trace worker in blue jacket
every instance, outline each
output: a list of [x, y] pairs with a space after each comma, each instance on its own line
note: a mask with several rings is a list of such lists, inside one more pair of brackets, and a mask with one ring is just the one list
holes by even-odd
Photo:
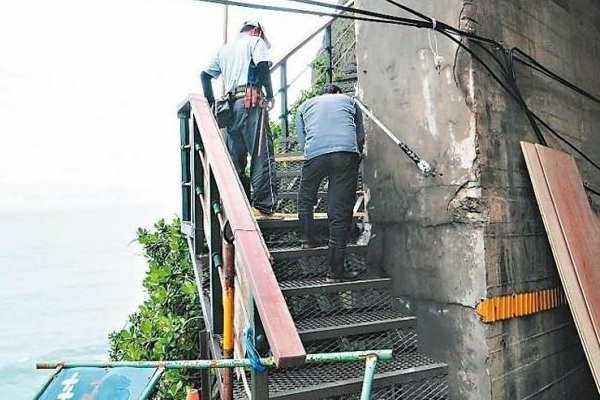
[[327, 177], [329, 181], [327, 211], [329, 227], [329, 268], [328, 281], [344, 281], [357, 279], [359, 273], [345, 269], [345, 253], [351, 229], [358, 179], [358, 171], [365, 138], [362, 114], [354, 99], [344, 94], [338, 86], [327, 83], [319, 95], [306, 101], [299, 107], [296, 118], [296, 130], [299, 143], [304, 155], [298, 199], [298, 216], [301, 228], [303, 247], [314, 247], [318, 245], [313, 230], [314, 208], [317, 202], [318, 189], [323, 179]]

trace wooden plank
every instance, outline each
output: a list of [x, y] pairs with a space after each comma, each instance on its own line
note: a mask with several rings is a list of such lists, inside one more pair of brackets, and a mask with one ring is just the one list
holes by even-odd
[[536, 147], [552, 199], [556, 209], [563, 234], [581, 287], [585, 298], [587, 307], [590, 312], [596, 336], [600, 338], [600, 287], [600, 269], [598, 265], [600, 258], [600, 232], [595, 221], [595, 216], [590, 207], [574, 158], [568, 154], [537, 145]]
[[[594, 215], [592, 219], [586, 211], [589, 207], [573, 158], [560, 152], [522, 141], [521, 145], [538, 204], [568, 302], [589, 364], [598, 390], [600, 391], [600, 344], [588, 300], [588, 284], [581, 285], [576, 263], [587, 251], [571, 243], [579, 238], [580, 234], [577, 230], [581, 228], [574, 225], [575, 220], [580, 222], [588, 214], [588, 221], [585, 225], [593, 224], [598, 231]], [[572, 257], [571, 249], [584, 251], [577, 258]], [[584, 240], [585, 245], [593, 247], [600, 245], [600, 241], [594, 243]], [[577, 208], [573, 208], [569, 203], [578, 197]], [[572, 223], [567, 221], [570, 216], [574, 216]], [[600, 311], [600, 304], [596, 304], [596, 309]], [[565, 172], [570, 178], [564, 177]]]

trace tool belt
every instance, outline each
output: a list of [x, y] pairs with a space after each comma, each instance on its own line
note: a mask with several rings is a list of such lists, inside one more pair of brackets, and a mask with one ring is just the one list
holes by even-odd
[[232, 119], [233, 111], [231, 96], [228, 94], [218, 99], [216, 99], [213, 110], [217, 124], [219, 128], [224, 128], [228, 126]]
[[238, 86], [232, 93], [232, 98], [235, 100], [233, 101], [244, 98], [244, 108], [248, 108], [263, 107], [264, 103], [262, 93], [260, 87], [256, 86]]

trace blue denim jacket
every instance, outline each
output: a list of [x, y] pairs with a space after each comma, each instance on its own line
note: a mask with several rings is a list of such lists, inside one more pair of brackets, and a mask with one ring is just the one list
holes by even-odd
[[296, 131], [299, 143], [306, 160], [325, 154], [339, 151], [362, 153], [365, 138], [362, 114], [354, 99], [344, 94], [323, 94], [305, 101], [299, 108], [296, 117]]

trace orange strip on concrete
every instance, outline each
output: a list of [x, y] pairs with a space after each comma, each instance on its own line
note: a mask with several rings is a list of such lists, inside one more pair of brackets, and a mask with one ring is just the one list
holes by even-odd
[[595, 215], [591, 209], [582, 184], [582, 180], [573, 157], [567, 154], [538, 145], [521, 141], [521, 145], [538, 204], [568, 302], [593, 376], [597, 387], [600, 392], [600, 324], [600, 293], [597, 289], [600, 284], [600, 271], [597, 267], [597, 263], [600, 258], [600, 229]]
[[[560, 297], [557, 294], [561, 292], [559, 288], [553, 288], [540, 291], [523, 293], [494, 297], [481, 300], [476, 307], [478, 313], [483, 322], [490, 323], [517, 317], [526, 316], [561, 306], [566, 304], [566, 301], [559, 301]], [[557, 293], [553, 298], [553, 293]]]

